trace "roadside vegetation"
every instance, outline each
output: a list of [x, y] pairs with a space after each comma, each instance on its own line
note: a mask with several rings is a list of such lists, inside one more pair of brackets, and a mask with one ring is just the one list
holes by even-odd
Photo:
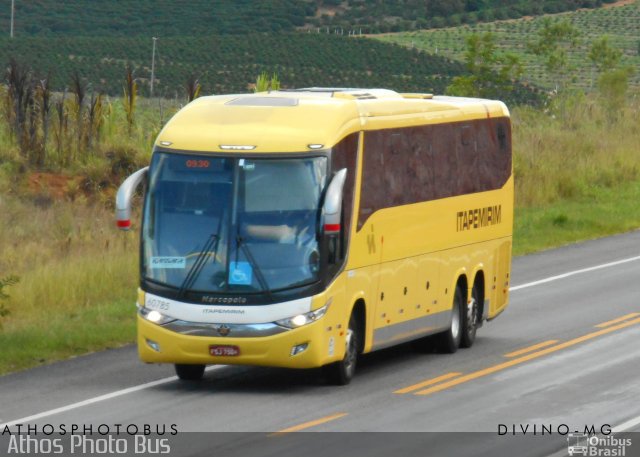
[[[88, 141], [91, 95], [87, 96], [79, 120], [76, 96], [55, 93], [50, 96], [54, 104], [58, 103], [63, 115], [61, 149], [53, 132], [59, 128], [57, 117], [50, 119], [50, 134], [44, 144], [44, 130], [40, 113], [30, 113], [26, 118], [25, 127], [34, 126], [32, 138], [25, 142], [15, 131], [15, 124], [6, 123], [6, 99], [2, 102], [4, 116], [0, 122], [0, 226], [0, 343], [5, 348], [0, 353], [0, 374], [92, 351], [121, 345], [132, 340], [134, 333], [135, 300], [138, 277], [137, 262], [138, 236], [135, 230], [125, 233], [114, 228], [113, 203], [117, 187], [127, 174], [148, 162], [152, 143], [162, 124], [179, 107], [170, 100], [136, 100], [133, 117], [127, 116], [127, 98], [104, 97], [100, 125], [92, 140]], [[34, 104], [42, 104], [37, 95]]]
[[519, 255], [547, 248], [640, 228], [640, 155], [637, 150], [640, 143], [640, 95], [637, 91], [613, 111], [606, 97], [596, 94], [589, 96], [576, 94], [557, 100], [546, 112], [524, 106], [512, 111], [513, 128], [516, 213], [514, 237], [514, 254]]
[[118, 233], [114, 227], [112, 213], [99, 205], [67, 201], [50, 201], [45, 199], [3, 194], [0, 198], [0, 210], [4, 216], [0, 219], [1, 272], [11, 272], [21, 279], [2, 288], [4, 296], [0, 298], [0, 343], [4, 349], [0, 353], [0, 373], [14, 371], [50, 361], [109, 347], [119, 346], [132, 340], [134, 333], [135, 300], [138, 274], [136, 254], [138, 241], [136, 233]]

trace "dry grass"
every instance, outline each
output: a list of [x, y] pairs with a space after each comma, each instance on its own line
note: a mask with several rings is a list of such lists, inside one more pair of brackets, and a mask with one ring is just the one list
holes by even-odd
[[33, 173], [8, 129], [0, 128], [0, 269], [0, 278], [12, 275], [20, 276], [20, 282], [4, 289], [11, 298], [1, 303], [8, 314], [0, 317], [0, 343], [4, 349], [0, 354], [0, 373], [133, 341], [134, 335], [136, 289], [138, 284], [138, 235], [135, 230], [128, 233], [119, 232], [114, 225], [113, 204], [116, 188], [127, 174], [148, 163], [153, 142], [163, 124], [179, 108], [174, 102], [163, 100], [139, 100], [135, 121], [129, 135], [126, 116], [119, 100], [106, 100], [100, 141], [95, 141], [91, 150], [82, 150], [71, 164], [63, 166], [67, 152], [75, 149], [75, 133], [71, 131], [66, 136], [69, 141], [59, 156], [52, 141], [48, 143], [44, 173]]
[[562, 201], [592, 196], [602, 189], [608, 189], [637, 180], [640, 176], [640, 155], [637, 148], [640, 143], [640, 100], [637, 96], [631, 99], [628, 105], [617, 111], [611, 111], [600, 99], [576, 96], [557, 102], [546, 114], [530, 108], [517, 108], [513, 113], [514, 149], [514, 169], [516, 181], [516, 206], [521, 207], [539, 207]]
[[137, 263], [137, 233], [121, 233], [115, 229], [111, 213], [99, 206], [61, 201], [52, 202], [44, 197], [20, 198], [3, 195], [0, 199], [0, 243], [2, 255], [0, 259], [0, 275], [13, 274], [20, 277], [20, 283], [5, 289], [11, 298], [4, 304], [10, 313], [1, 320], [0, 341], [4, 348], [0, 357], [0, 373], [92, 350], [132, 341], [134, 333], [134, 305], [138, 278]]
[[3, 254], [0, 258], [0, 271], [21, 276], [21, 282], [11, 288], [12, 301], [11, 316], [4, 324], [5, 331], [33, 314], [41, 315], [44, 308], [66, 313], [98, 303], [106, 303], [123, 298], [123, 286], [129, 291], [128, 295], [134, 298], [138, 272], [135, 257], [138, 241], [136, 232], [124, 233], [116, 230], [111, 213], [97, 205], [79, 204], [62, 201], [53, 202], [40, 195], [30, 199], [5, 196], [0, 198], [0, 244]]

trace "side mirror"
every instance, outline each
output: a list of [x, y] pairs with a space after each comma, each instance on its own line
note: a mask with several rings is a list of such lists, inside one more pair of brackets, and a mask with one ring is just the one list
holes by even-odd
[[343, 168], [336, 173], [330, 183], [327, 190], [323, 207], [323, 233], [326, 235], [339, 234], [341, 230], [341, 218], [343, 194], [343, 189], [347, 174], [347, 169]]
[[119, 189], [116, 196], [116, 213], [117, 227], [122, 230], [129, 230], [131, 225], [131, 200], [136, 189], [143, 180], [147, 177], [149, 167], [145, 167], [130, 175], [122, 184]]

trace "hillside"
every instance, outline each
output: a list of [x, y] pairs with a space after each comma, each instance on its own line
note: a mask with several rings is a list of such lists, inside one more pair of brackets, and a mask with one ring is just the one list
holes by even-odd
[[324, 14], [310, 22], [316, 26], [329, 25], [371, 33], [389, 32], [442, 27], [514, 18], [575, 10], [581, 8], [595, 8], [616, 0], [539, 0], [534, 2], [527, 0], [408, 0], [384, 1], [350, 0], [346, 1], [335, 0], [323, 2], [337, 5], [331, 14]]
[[[341, 37], [325, 34], [293, 33], [279, 35], [221, 36], [166, 38], [159, 40], [156, 64], [156, 94], [172, 98], [177, 92], [182, 98], [183, 86], [190, 75], [197, 75], [202, 85], [202, 93], [223, 93], [246, 92], [261, 71], [276, 72], [284, 87], [300, 87], [312, 85], [341, 86], [386, 87], [402, 91], [433, 91], [441, 93], [452, 77], [463, 72], [462, 66], [443, 57], [433, 56], [399, 46], [366, 39]], [[135, 69], [143, 94], [147, 93], [150, 76], [151, 38], [77, 38], [55, 37], [50, 38], [27, 38], [18, 40], [0, 39], [0, 62], [7, 63], [12, 56], [35, 69], [37, 74], [43, 76], [51, 70], [53, 85], [59, 91], [69, 84], [71, 74], [76, 70], [97, 89], [121, 96], [125, 67], [129, 62]]]
[[[226, 34], [290, 31], [303, 27], [321, 27], [351, 29], [371, 33], [406, 30], [488, 21], [595, 7], [615, 0], [540, 0], [536, 2], [525, 0], [411, 0], [382, 1], [356, 0], [278, 0], [262, 1], [240, 0], [192, 0], [188, 3], [168, 0], [103, 0], [97, 1], [75, 0], [32, 0], [16, 2], [15, 19], [15, 33], [17, 37], [51, 35], [76, 36], [168, 36]], [[10, 17], [9, 2], [4, 2], [0, 12], [0, 29], [8, 36]]]
[[[502, 51], [512, 52], [519, 56], [525, 68], [525, 79], [539, 87], [554, 88], [555, 82], [545, 69], [541, 58], [531, 53], [527, 48], [527, 42], [534, 39], [543, 24], [544, 17], [537, 17], [509, 21], [505, 21], [452, 28], [373, 36], [381, 41], [398, 44], [422, 50], [431, 54], [463, 61], [465, 50], [465, 38], [471, 34], [490, 32], [496, 35], [496, 42]], [[631, 3], [621, 2], [621, 6], [579, 11], [551, 16], [553, 20], [568, 20], [580, 33], [580, 45], [569, 49], [569, 64], [576, 68], [572, 75], [575, 79], [574, 85], [587, 90], [594, 86], [597, 75], [587, 57], [589, 48], [594, 38], [603, 35], [609, 35], [611, 45], [623, 52], [621, 63], [637, 69], [631, 79], [631, 84], [640, 87], [640, 39], [640, 0]]]

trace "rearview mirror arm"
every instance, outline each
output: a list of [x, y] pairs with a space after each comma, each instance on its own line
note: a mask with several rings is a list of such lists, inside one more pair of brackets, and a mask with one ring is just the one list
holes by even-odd
[[119, 189], [116, 196], [116, 213], [117, 227], [122, 230], [129, 230], [131, 226], [131, 202], [134, 192], [140, 184], [147, 176], [149, 167], [145, 167], [130, 175], [122, 184]]

